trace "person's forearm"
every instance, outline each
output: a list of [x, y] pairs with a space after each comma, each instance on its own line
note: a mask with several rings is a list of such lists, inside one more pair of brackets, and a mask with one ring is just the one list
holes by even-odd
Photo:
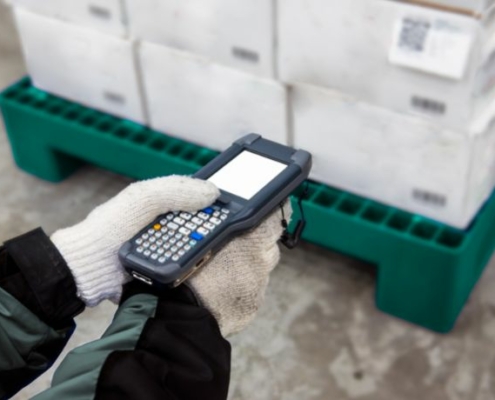
[[0, 249], [0, 345], [2, 357], [0, 357], [0, 399], [9, 398], [48, 369], [59, 355], [75, 328], [73, 318], [84, 310], [84, 304], [76, 297], [76, 288], [71, 274], [64, 260], [50, 240], [40, 228], [7, 242]]
[[63, 327], [77, 315], [83, 311], [85, 307], [83, 302], [77, 296], [77, 289], [72, 275], [63, 257], [41, 228], [39, 228], [6, 242], [0, 253], [0, 287], [8, 292], [44, 322], [54, 328]]
[[[112, 324], [107, 330], [103, 338], [71, 352], [56, 372], [51, 389], [39, 395], [36, 399], [71, 398], [84, 392], [89, 398], [104, 399], [192, 399], [203, 398], [223, 400], [227, 398], [230, 375], [230, 345], [221, 335], [217, 322], [208, 310], [200, 306], [193, 293], [186, 287], [173, 291], [156, 292], [147, 286], [133, 283], [127, 285], [121, 305]], [[0, 361], [0, 400], [9, 398], [48, 369], [59, 355], [74, 330], [73, 317], [85, 308], [78, 296], [73, 278], [63, 258], [48, 237], [40, 230], [36, 230], [6, 243], [0, 250], [0, 347], [2, 354]]]
[[223, 400], [227, 398], [230, 374], [230, 345], [221, 335], [218, 325], [208, 310], [199, 306], [192, 292], [185, 287], [173, 290], [157, 291], [134, 281], [125, 287], [122, 303], [111, 325], [101, 339], [77, 349], [68, 355], [55, 374], [51, 389], [37, 396], [35, 400], [83, 398], [102, 400], [166, 400], [170, 399], [193, 400], [202, 399]]

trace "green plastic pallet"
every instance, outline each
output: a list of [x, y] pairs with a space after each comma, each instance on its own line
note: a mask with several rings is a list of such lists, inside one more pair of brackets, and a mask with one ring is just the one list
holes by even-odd
[[20, 168], [40, 178], [57, 183], [66, 178], [84, 163], [91, 163], [100, 167], [137, 179], [143, 179], [172, 174], [190, 174], [195, 172], [214, 158], [218, 153], [159, 133], [132, 122], [110, 116], [48, 94], [31, 86], [29, 78], [25, 78], [2, 93], [0, 103], [15, 160]]
[[[387, 313], [438, 332], [447, 332], [452, 329], [470, 294], [495, 249], [495, 193], [468, 230], [462, 231], [320, 184], [310, 183], [308, 196], [303, 204], [308, 224], [304, 236], [305, 240], [352, 256], [377, 265], [378, 275], [376, 295], [378, 307]], [[70, 175], [81, 165], [88, 162], [121, 174], [140, 179], [149, 178], [171, 174], [191, 174], [213, 159], [218, 153], [165, 135], [128, 121], [109, 116], [100, 112], [57, 98], [31, 86], [29, 79], [25, 78], [0, 94], [0, 104], [15, 159], [19, 167], [36, 176], [49, 181], [58, 182]]]

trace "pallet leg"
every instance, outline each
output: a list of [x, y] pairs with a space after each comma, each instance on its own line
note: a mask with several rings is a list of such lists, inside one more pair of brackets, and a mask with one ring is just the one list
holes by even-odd
[[417, 253], [412, 259], [405, 254], [402, 260], [390, 260], [379, 267], [376, 297], [377, 307], [381, 310], [397, 317], [422, 326], [437, 332], [446, 333], [451, 331], [469, 295], [471, 288], [465, 287], [460, 297], [459, 287], [455, 288], [456, 276], [456, 262], [449, 263], [434, 257], [420, 257], [424, 259], [419, 261]]
[[12, 148], [14, 159], [19, 168], [41, 179], [56, 183], [62, 181], [71, 175], [80, 167], [85, 164], [83, 161], [52, 149], [45, 145], [33, 143], [27, 143], [16, 145], [17, 143], [11, 141]]

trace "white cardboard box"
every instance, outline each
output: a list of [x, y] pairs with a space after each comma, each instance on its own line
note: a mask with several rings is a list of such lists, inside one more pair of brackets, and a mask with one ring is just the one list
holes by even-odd
[[126, 0], [128, 11], [131, 34], [137, 38], [204, 56], [215, 62], [268, 78], [273, 78], [275, 61], [274, 46], [275, 39], [274, 12], [274, 0]]
[[124, 7], [123, 0], [10, 0], [14, 6], [20, 6], [26, 8], [31, 11], [47, 16], [82, 25], [108, 33], [120, 36], [126, 35], [127, 31], [125, 11]]
[[206, 59], [184, 52], [151, 43], [141, 43], [139, 50], [141, 68], [144, 84], [144, 88], [150, 121], [152, 128], [198, 144], [218, 150], [224, 150], [240, 137], [248, 133], [258, 133], [269, 139], [282, 143], [287, 143], [287, 92], [285, 87], [277, 82], [261, 78], [214, 63]]
[[310, 151], [315, 158], [311, 177], [316, 180], [411, 212], [420, 214], [459, 228], [466, 228], [492, 191], [495, 184], [495, 129], [492, 125], [488, 131], [479, 133], [444, 128], [413, 116], [408, 116], [362, 102], [334, 91], [303, 85], [295, 85], [291, 91], [291, 106], [293, 111], [295, 147]]
[[95, 30], [39, 15], [21, 8], [15, 8], [15, 15], [28, 71], [35, 86], [54, 94], [99, 110], [144, 124], [145, 120], [134, 53], [134, 46], [131, 41], [95, 31]]
[[495, 48], [493, 39], [489, 40], [489, 28], [481, 20], [457, 14], [386, 0], [279, 0], [279, 68], [282, 81], [293, 83], [305, 83], [341, 91], [364, 101], [401, 112], [428, 118], [437, 123], [454, 128], [466, 127], [492, 104], [495, 97], [495, 57], [491, 49]]

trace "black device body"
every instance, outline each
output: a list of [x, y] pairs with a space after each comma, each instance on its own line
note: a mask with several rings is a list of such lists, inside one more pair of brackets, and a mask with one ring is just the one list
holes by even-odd
[[[264, 139], [259, 135], [251, 134], [237, 141], [228, 149], [194, 175], [198, 179], [208, 180], [225, 167], [244, 152], [248, 152], [287, 165], [284, 169], [250, 199], [246, 199], [228, 192], [220, 188], [221, 196], [213, 206], [205, 211], [221, 213], [223, 217], [227, 216], [225, 220], [206, 236], [199, 241], [191, 240], [196, 243], [194, 248], [185, 254], [177, 261], [170, 259], [161, 263], [157, 261], [136, 253], [138, 246], [136, 242], [154, 227], [163, 226], [164, 217], [168, 215], [180, 215], [180, 210], [160, 216], [137, 234], [134, 238], [124, 244], [119, 251], [119, 257], [124, 267], [134, 278], [151, 285], [163, 286], [178, 286], [186, 280], [210, 260], [212, 256], [216, 253], [235, 237], [257, 226], [273, 211], [297, 188], [308, 178], [312, 163], [312, 157], [308, 152], [295, 149]], [[224, 214], [221, 210], [229, 213]]]

